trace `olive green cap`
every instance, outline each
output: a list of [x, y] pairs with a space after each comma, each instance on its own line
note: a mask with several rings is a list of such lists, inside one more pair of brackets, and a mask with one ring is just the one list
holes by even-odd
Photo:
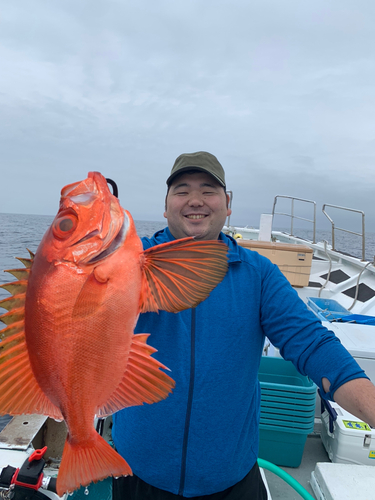
[[171, 173], [166, 182], [169, 187], [175, 177], [183, 172], [195, 169], [207, 173], [212, 176], [225, 188], [225, 173], [222, 166], [215, 156], [207, 152], [200, 151], [200, 152], [181, 154], [176, 160], [171, 171]]

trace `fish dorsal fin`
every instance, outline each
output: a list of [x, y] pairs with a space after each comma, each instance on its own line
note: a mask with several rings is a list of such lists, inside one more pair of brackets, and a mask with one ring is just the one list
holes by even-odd
[[172, 390], [175, 385], [173, 379], [161, 370], [167, 368], [151, 356], [157, 350], [146, 344], [149, 334], [135, 334], [133, 336], [127, 364], [123, 379], [119, 386], [106, 403], [98, 409], [97, 413], [99, 417], [104, 417], [116, 412], [126, 407], [140, 405], [144, 403], [152, 404], [166, 398]]
[[31, 268], [23, 268], [19, 269], [6, 270], [3, 272], [6, 272], [12, 275], [18, 280], [28, 280], [29, 275], [30, 271]]
[[192, 238], [184, 238], [152, 247], [144, 252], [142, 289], [140, 303], [140, 312], [156, 312], [160, 309], [170, 312], [176, 312], [196, 306], [206, 298], [209, 294], [224, 277], [228, 267], [227, 255], [228, 249], [225, 243], [217, 240], [213, 241], [196, 241]]
[[14, 276], [18, 275], [23, 278], [19, 281], [0, 286], [14, 295], [0, 301], [0, 306], [9, 312], [0, 315], [0, 321], [7, 325], [0, 333], [0, 414], [8, 413], [12, 415], [29, 414], [44, 414], [56, 419], [63, 419], [60, 410], [51, 403], [40, 388], [32, 371], [27, 348], [24, 331], [24, 312], [27, 282], [28, 273], [23, 274], [20, 269], [9, 271]]
[[8, 311], [21, 307], [24, 307], [26, 294], [22, 293], [23, 294], [17, 294], [13, 296], [9, 297], [6, 298], [0, 301], [0, 308], [3, 308]]
[[2, 288], [6, 290], [13, 295], [17, 295], [25, 292], [27, 287], [27, 280], [23, 280], [19, 281], [7, 283], [0, 285], [0, 288]]
[[24, 258], [18, 257], [15, 258], [20, 261], [26, 268], [31, 268], [33, 261], [33, 259]]

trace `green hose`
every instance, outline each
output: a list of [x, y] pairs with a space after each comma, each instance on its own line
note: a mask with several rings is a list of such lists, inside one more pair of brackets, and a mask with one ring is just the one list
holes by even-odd
[[260, 468], [266, 469], [270, 471], [278, 476], [286, 482], [305, 500], [315, 500], [313, 496], [305, 489], [303, 488], [301, 484], [297, 481], [290, 475], [282, 469], [268, 461], [258, 458], [258, 464]]

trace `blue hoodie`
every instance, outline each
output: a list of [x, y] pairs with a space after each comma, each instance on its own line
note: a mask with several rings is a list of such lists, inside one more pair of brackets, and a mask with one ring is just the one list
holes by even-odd
[[[284, 358], [291, 361], [302, 374], [310, 376], [324, 394], [321, 382], [323, 376], [331, 380], [331, 391], [324, 396], [332, 400], [332, 395], [339, 386], [352, 379], [367, 376], [333, 334], [310, 312], [278, 268], [256, 252], [238, 246], [233, 239], [221, 233], [220, 237], [229, 247], [229, 270], [223, 281], [213, 290], [208, 298], [195, 308], [175, 314], [165, 312], [140, 314], [135, 333], [151, 333], [148, 343], [160, 351], [153, 356], [171, 370], [171, 375], [177, 384], [174, 391], [167, 399], [155, 404], [127, 408], [114, 415], [113, 438], [117, 450], [129, 463], [134, 473], [146, 482], [161, 489], [188, 497], [212, 494], [223, 490], [242, 480], [256, 462], [258, 451], [260, 407], [260, 388], [257, 377], [265, 336], [277, 347]], [[143, 238], [144, 249], [175, 239], [167, 228], [149, 238]]]

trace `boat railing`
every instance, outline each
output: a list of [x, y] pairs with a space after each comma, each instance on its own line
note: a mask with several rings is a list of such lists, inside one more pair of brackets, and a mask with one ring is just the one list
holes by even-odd
[[[233, 195], [233, 191], [229, 190], [225, 192], [229, 197], [228, 209], [229, 207], [231, 210], [232, 205]], [[230, 214], [229, 216], [228, 214], [226, 224], [225, 224], [229, 229], [230, 225]]]
[[[362, 241], [362, 261], [365, 261], [365, 213], [362, 211], [345, 207], [338, 206], [336, 205], [324, 204], [322, 208], [323, 214], [327, 217], [331, 224], [332, 230], [332, 250], [335, 250], [335, 230], [337, 230], [356, 235], [361, 237]], [[347, 229], [336, 227], [334, 222], [332, 218], [328, 215], [325, 209], [327, 207], [329, 207], [341, 210], [343, 210], [361, 214], [362, 224], [362, 232], [357, 232], [351, 231]]]
[[[315, 201], [283, 195], [276, 195], [274, 199], [273, 207], [272, 212], [273, 217], [276, 215], [280, 215], [290, 217], [291, 221], [291, 225], [290, 234], [292, 236], [296, 236], [293, 234], [294, 228], [294, 219], [306, 221], [313, 224], [313, 243], [316, 243], [316, 203]], [[313, 205], [313, 219], [309, 219], [299, 216], [295, 215], [295, 207], [294, 205], [295, 201], [301, 202]], [[291, 201], [290, 213], [280, 212], [276, 212], [276, 205], [279, 198], [288, 199], [292, 200]]]

